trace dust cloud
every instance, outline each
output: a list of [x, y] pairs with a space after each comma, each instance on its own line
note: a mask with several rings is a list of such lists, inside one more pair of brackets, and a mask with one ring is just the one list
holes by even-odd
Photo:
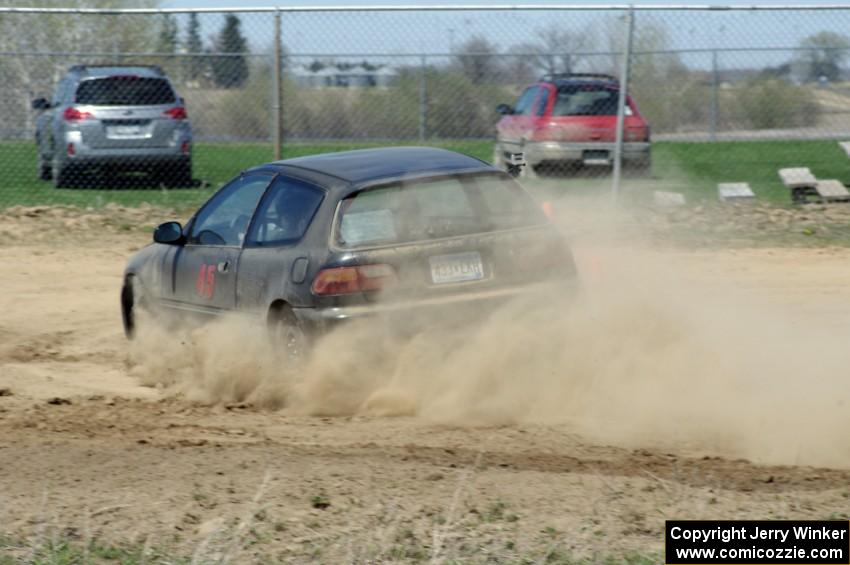
[[150, 386], [161, 386], [204, 403], [244, 402], [288, 414], [344, 416], [413, 416], [427, 422], [457, 426], [558, 425], [590, 439], [627, 447], [663, 448], [691, 454], [746, 458], [765, 463], [850, 467], [850, 412], [845, 404], [850, 395], [850, 350], [841, 331], [786, 305], [764, 300], [759, 288], [741, 288], [721, 279], [710, 282], [691, 276], [693, 261], [681, 254], [653, 249], [624, 211], [594, 201], [558, 203], [558, 220], [571, 238], [583, 284], [581, 293], [525, 297], [471, 319], [429, 325], [409, 336], [389, 322], [352, 323], [319, 339], [304, 368], [287, 367], [254, 321], [228, 318], [191, 331], [163, 332], [148, 327], [131, 346], [130, 359], [134, 374]]

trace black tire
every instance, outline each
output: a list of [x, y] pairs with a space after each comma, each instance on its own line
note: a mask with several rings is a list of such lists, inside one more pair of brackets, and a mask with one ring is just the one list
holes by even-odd
[[69, 165], [63, 166], [56, 166], [52, 167], [52, 178], [54, 187], [58, 189], [71, 187], [75, 184], [77, 172], [76, 169]]
[[188, 160], [173, 164], [164, 165], [154, 172], [155, 178], [158, 184], [168, 187], [188, 187], [192, 185], [192, 172], [191, 161]]
[[281, 305], [272, 308], [268, 317], [268, 331], [274, 350], [279, 353], [280, 358], [290, 367], [299, 367], [305, 363], [311, 348], [311, 339], [303, 325], [288, 306]]
[[129, 340], [134, 339], [137, 333], [137, 329], [136, 308], [138, 307], [137, 298], [133, 287], [134, 285], [132, 277], [128, 277], [123, 285], [121, 293], [121, 300], [122, 320], [125, 337]]
[[138, 334], [138, 330], [140, 326], [139, 312], [145, 312], [145, 326], [153, 320], [156, 321], [157, 313], [148, 300], [141, 285], [134, 276], [128, 276], [125, 281], [121, 291], [121, 300], [122, 322], [126, 338], [130, 340], [134, 339]]
[[39, 154], [38, 158], [37, 169], [39, 179], [45, 181], [49, 181], [53, 179], [52, 170], [52, 166], [49, 162], [45, 162], [44, 158]]

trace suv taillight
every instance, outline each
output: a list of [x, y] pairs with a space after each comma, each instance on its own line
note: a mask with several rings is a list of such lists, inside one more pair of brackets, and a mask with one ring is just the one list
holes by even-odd
[[164, 111], [163, 114], [173, 119], [178, 120], [183, 120], [187, 119], [187, 110], [183, 107], [174, 107]]
[[397, 281], [395, 270], [390, 265], [382, 264], [346, 267], [338, 267], [325, 269], [319, 272], [312, 283], [312, 291], [315, 295], [322, 296], [341, 295], [380, 290], [394, 285]]
[[63, 113], [63, 119], [69, 122], [73, 122], [85, 120], [93, 117], [93, 115], [89, 112], [80, 111], [80, 110], [74, 107], [68, 107]]

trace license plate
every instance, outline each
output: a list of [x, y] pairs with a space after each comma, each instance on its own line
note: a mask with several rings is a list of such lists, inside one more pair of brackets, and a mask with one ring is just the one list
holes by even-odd
[[433, 256], [429, 258], [432, 279], [433, 283], [438, 284], [461, 282], [479, 280], [484, 278], [484, 273], [482, 260], [479, 252], [467, 252], [454, 254], [437, 256]]
[[608, 164], [610, 159], [609, 155], [609, 151], [605, 150], [587, 150], [583, 152], [583, 160], [585, 164]]
[[142, 127], [137, 125], [125, 125], [123, 126], [112, 126], [107, 129], [107, 135], [110, 137], [138, 137], [143, 135]]

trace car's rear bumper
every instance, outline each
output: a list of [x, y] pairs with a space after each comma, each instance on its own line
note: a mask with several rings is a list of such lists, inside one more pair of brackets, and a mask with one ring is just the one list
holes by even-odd
[[[70, 131], [65, 133], [65, 143], [64, 150], [60, 155], [61, 161], [66, 164], [95, 165], [103, 165], [134, 168], [182, 163], [191, 160], [191, 136], [187, 134], [175, 135], [167, 145], [128, 147], [97, 147], [86, 143], [80, 132]], [[73, 146], [73, 155], [68, 149]]]
[[473, 293], [468, 292], [449, 296], [397, 302], [364, 304], [323, 308], [292, 308], [295, 314], [301, 322], [314, 331], [324, 331], [342, 323], [356, 320], [382, 318], [392, 322], [398, 322], [406, 327], [415, 327], [422, 323], [428, 324], [443, 322], [455, 322], [490, 313], [503, 306], [510, 301], [524, 296], [547, 297], [573, 297], [579, 289], [578, 278], [567, 281], [545, 282], [495, 289]]
[[[526, 161], [532, 166], [549, 161], [563, 161], [584, 162], [588, 156], [587, 152], [607, 152], [607, 158], [594, 158], [595, 164], [605, 164], [601, 161], [613, 162], [616, 146], [614, 142], [566, 142], [546, 141], [544, 142], [527, 142], [522, 146], [503, 143], [504, 151], [519, 151], [524, 152]], [[627, 162], [644, 162], [650, 158], [651, 148], [651, 142], [625, 142], [623, 146], [623, 160]]]

